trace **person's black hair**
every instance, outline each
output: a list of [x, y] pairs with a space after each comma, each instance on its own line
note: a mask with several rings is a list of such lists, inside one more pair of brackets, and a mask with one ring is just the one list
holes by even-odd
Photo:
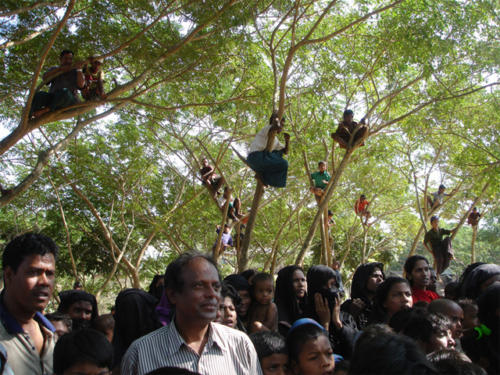
[[418, 309], [414, 309], [405, 326], [402, 331], [403, 334], [417, 341], [420, 341], [427, 344], [431, 339], [431, 335], [434, 334], [441, 336], [447, 332], [451, 327], [451, 320], [446, 316], [439, 313], [431, 313]]
[[343, 116], [344, 120], [347, 116], [351, 115], [354, 115], [353, 111], [349, 109], [347, 109], [343, 112]]
[[483, 284], [490, 279], [500, 274], [500, 265], [494, 264], [481, 264], [476, 267], [470, 271], [464, 279], [461, 289], [461, 295], [468, 298], [477, 299], [480, 295], [482, 291]]
[[92, 328], [106, 335], [108, 331], [112, 331], [114, 330], [115, 322], [114, 318], [112, 314], [105, 314], [98, 316], [92, 323]]
[[324, 164], [322, 165], [326, 165], [326, 162], [322, 160], [318, 162], [318, 166]]
[[80, 281], [76, 280], [73, 285], [73, 289], [82, 288], [82, 285]]
[[288, 351], [289, 359], [292, 360], [296, 360], [303, 348], [306, 343], [311, 340], [316, 340], [319, 336], [324, 336], [328, 338], [328, 333], [323, 329], [314, 324], [306, 323], [290, 331], [286, 339], [286, 346]]
[[63, 49], [65, 50], [62, 50], [60, 54], [60, 58], [61, 58], [65, 55], [68, 54], [72, 54], [74, 57], [74, 53], [73, 51], [68, 49]]
[[43, 256], [47, 254], [53, 254], [55, 260], [57, 260], [59, 248], [58, 247], [51, 238], [39, 233], [30, 232], [16, 237], [7, 244], [4, 250], [2, 258], [2, 271], [9, 267], [15, 272], [26, 257], [33, 255], [38, 255]]
[[358, 338], [355, 343], [354, 350], [358, 345], [362, 345], [364, 341], [374, 339], [380, 335], [387, 334], [393, 334], [394, 332], [390, 326], [386, 324], [371, 324], [362, 330], [362, 334]]
[[364, 194], [362, 194], [361, 193], [360, 198], [365, 198], [366, 200], [366, 195]]
[[[214, 260], [210, 256], [194, 251], [189, 251], [182, 254], [176, 259], [167, 266], [165, 273], [165, 279], [164, 283], [165, 289], [169, 289], [174, 291], [178, 293], [182, 292], [184, 288], [184, 283], [183, 272], [184, 268], [190, 264], [194, 259], [199, 258], [204, 259], [212, 265], [213, 265], [219, 275], [219, 273], [217, 265]], [[220, 281], [220, 274], [219, 279]]]
[[444, 184], [440, 184], [439, 187], [439, 189], [446, 189], [446, 186]]
[[431, 225], [433, 221], [438, 220], [439, 220], [439, 217], [437, 216], [432, 216], [430, 219], [430, 221]]
[[396, 333], [402, 333], [406, 326], [413, 316], [415, 316], [415, 311], [420, 309], [412, 308], [410, 309], [405, 309], [397, 312], [391, 317], [389, 321], [389, 325], [393, 330]]
[[81, 330], [63, 335], [57, 342], [54, 349], [53, 362], [53, 367], [55, 375], [61, 375], [67, 370], [73, 366], [80, 363], [90, 363], [102, 368], [107, 368], [111, 371], [113, 360], [113, 349], [111, 344], [107, 339], [105, 335], [93, 329], [81, 329]]
[[50, 313], [45, 315], [45, 318], [52, 322], [61, 322], [67, 327], [70, 332], [72, 328], [72, 321], [69, 315], [61, 313], [57, 311], [56, 312]]
[[381, 271], [384, 279], [385, 279], [385, 275], [383, 271], [383, 264], [379, 262], [370, 262], [372, 263], [361, 264], [356, 270], [354, 274], [352, 279], [351, 290], [351, 298], [361, 298], [366, 304], [369, 300], [368, 295], [369, 293], [366, 287], [368, 280], [373, 272], [377, 269]]
[[250, 284], [249, 284], [247, 279], [241, 275], [237, 274], [231, 274], [224, 278], [224, 282], [231, 285], [235, 288], [236, 291], [249, 291], [250, 289]]
[[239, 275], [243, 276], [250, 284], [252, 279], [257, 273], [257, 271], [253, 269], [248, 269], [246, 270], [241, 272]]
[[249, 336], [256, 350], [260, 362], [264, 358], [270, 356], [274, 354], [288, 354], [286, 346], [284, 337], [277, 332], [267, 331], [261, 331], [252, 334]]
[[413, 340], [396, 334], [388, 333], [381, 333], [375, 336], [365, 337], [366, 333], [362, 333], [356, 344], [350, 363], [349, 375], [367, 375], [365, 374], [382, 375], [437, 375], [438, 373], [428, 361], [425, 355]]
[[168, 366], [170, 367], [163, 367], [152, 371], [147, 373], [146, 375], [202, 375], [200, 374], [195, 372], [189, 371], [191, 370], [176, 367], [172, 367]]
[[444, 296], [449, 299], [454, 300], [458, 297], [458, 282], [454, 281], [450, 281], [452, 282], [447, 283], [444, 289]]
[[232, 301], [236, 309], [241, 303], [241, 299], [238, 293], [234, 287], [230, 284], [224, 281], [222, 282], [221, 295], [221, 299], [224, 299], [225, 297], [229, 297]]
[[387, 313], [383, 306], [388, 296], [390, 291], [394, 285], [402, 283], [406, 284], [410, 287], [408, 280], [400, 277], [392, 276], [382, 282], [377, 288], [374, 299], [374, 304], [376, 309], [380, 312]]
[[328, 210], [328, 216], [333, 216], [333, 212], [330, 210]]
[[407, 258], [404, 265], [404, 275], [406, 279], [410, 282], [410, 285], [412, 285], [411, 274], [415, 265], [418, 261], [423, 260], [429, 265], [428, 259], [423, 256], [419, 255], [414, 255]]
[[162, 280], [164, 281], [164, 275], [162, 274], [155, 274], [149, 286], [148, 291], [148, 292], [154, 296], [159, 300], [160, 300], [164, 291], [164, 282], [161, 286], [157, 284]]
[[466, 355], [455, 350], [446, 348], [448, 349], [443, 349], [430, 353], [428, 356], [429, 361], [436, 367], [440, 374], [447, 375], [487, 375], [486, 371], [478, 365], [471, 363]]
[[[277, 111], [273, 111], [270, 117], [269, 122], [270, 125], [273, 125], [276, 118], [277, 119], [278, 117], [278, 113]], [[283, 124], [285, 122], [285, 118], [283, 115], [280, 121], [280, 124]]]

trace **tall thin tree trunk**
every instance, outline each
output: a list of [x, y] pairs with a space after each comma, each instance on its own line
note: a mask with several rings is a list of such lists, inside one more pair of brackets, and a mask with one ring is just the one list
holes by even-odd
[[476, 262], [475, 244], [477, 235], [478, 227], [478, 225], [473, 225], [472, 228], [473, 230], [471, 244], [471, 264]]

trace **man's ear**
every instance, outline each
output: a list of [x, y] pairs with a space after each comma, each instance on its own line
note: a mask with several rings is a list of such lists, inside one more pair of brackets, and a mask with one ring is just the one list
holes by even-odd
[[15, 274], [14, 270], [9, 266], [8, 266], [4, 269], [3, 273], [3, 277], [4, 285], [6, 286], [10, 284]]
[[165, 291], [165, 293], [170, 304], [175, 305], [176, 303], [176, 292], [169, 288], [166, 288]]

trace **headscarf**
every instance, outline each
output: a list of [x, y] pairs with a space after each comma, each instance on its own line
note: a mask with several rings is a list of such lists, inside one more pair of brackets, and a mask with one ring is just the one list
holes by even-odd
[[114, 367], [119, 365], [127, 349], [133, 341], [155, 330], [161, 326], [156, 314], [155, 308], [158, 301], [154, 296], [140, 289], [125, 289], [118, 294], [115, 303], [115, 324], [113, 340], [114, 356]]
[[372, 263], [361, 264], [356, 270], [353, 276], [351, 288], [351, 299], [358, 298], [362, 299], [365, 303], [369, 302], [368, 294], [366, 287], [367, 282], [371, 275], [376, 269], [380, 269], [385, 280], [385, 275], [383, 271], [383, 264], [378, 262], [370, 262]]
[[298, 302], [293, 286], [293, 275], [295, 271], [299, 270], [303, 272], [302, 268], [295, 265], [283, 267], [278, 273], [278, 276], [276, 281], [275, 296], [274, 301], [278, 310], [278, 321], [285, 321], [291, 324], [292, 323], [301, 317], [304, 312], [307, 299], [307, 294]]
[[[308, 297], [308, 307], [311, 312], [315, 311], [314, 295], [324, 289], [331, 278], [335, 279], [337, 286], [336, 290], [341, 297], [344, 293], [343, 285], [340, 273], [336, 270], [324, 265], [315, 265], [310, 268], [307, 273]], [[315, 316], [314, 312], [311, 316]]]
[[60, 303], [58, 309], [59, 312], [66, 314], [71, 305], [77, 302], [81, 301], [85, 301], [90, 303], [92, 307], [91, 322], [98, 316], [98, 309], [97, 302], [95, 296], [89, 293], [82, 290], [67, 290], [59, 292]]
[[461, 294], [465, 297], [473, 299], [477, 299], [481, 293], [481, 286], [484, 282], [493, 277], [500, 274], [500, 266], [495, 264], [481, 264], [473, 269], [464, 279], [462, 285]]

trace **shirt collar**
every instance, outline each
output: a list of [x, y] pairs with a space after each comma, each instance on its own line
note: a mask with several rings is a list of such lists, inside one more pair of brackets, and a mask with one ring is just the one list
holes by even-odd
[[[9, 334], [14, 334], [25, 333], [21, 326], [15, 318], [15, 317], [10, 314], [3, 302], [4, 294], [4, 290], [0, 295], [0, 320], [6, 329]], [[34, 316], [34, 320], [35, 320], [50, 331], [55, 333], [55, 328], [49, 320], [40, 312], [36, 312]]]
[[[165, 327], [167, 331], [166, 334], [169, 335], [173, 345], [166, 347], [168, 354], [173, 354], [179, 351], [183, 346], [188, 347], [187, 343], [185, 341], [177, 330], [174, 317], [169, 325]], [[221, 333], [218, 329], [217, 324], [210, 323], [208, 330], [208, 339], [206, 345], [207, 348], [217, 347], [221, 350], [226, 351], [227, 347], [224, 341], [223, 337]]]

